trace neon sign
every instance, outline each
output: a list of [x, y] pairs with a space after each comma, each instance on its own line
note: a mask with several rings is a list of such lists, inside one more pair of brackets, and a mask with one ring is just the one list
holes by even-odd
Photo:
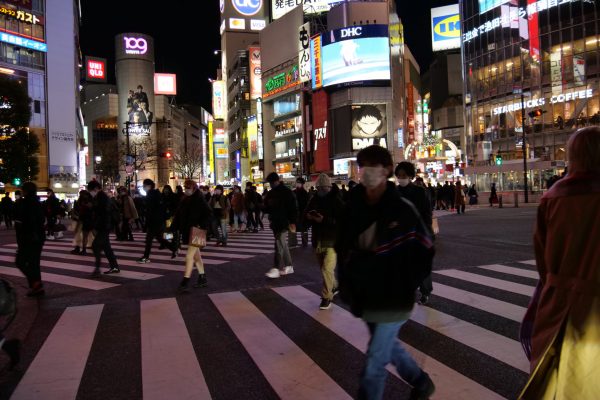
[[147, 41], [143, 38], [128, 37], [124, 37], [125, 47], [125, 54], [136, 54], [141, 55], [146, 54], [148, 46]]

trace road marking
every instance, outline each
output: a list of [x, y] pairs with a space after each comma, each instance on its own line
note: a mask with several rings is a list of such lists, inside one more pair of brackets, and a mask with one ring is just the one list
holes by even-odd
[[[92, 273], [94, 267], [86, 265], [65, 263], [55, 261], [41, 260], [41, 267], [52, 268], [88, 273]], [[117, 276], [130, 279], [141, 280], [147, 280], [161, 277], [162, 275], [140, 272], [126, 271], [122, 270]], [[61, 257], [65, 259], [86, 260], [83, 256], [78, 256], [69, 254], [51, 253], [43, 253], [48, 256]], [[4, 256], [0, 256], [0, 261], [5, 261], [10, 262], [14, 260], [14, 257]], [[0, 248], [0, 252], [11, 252], [11, 249], [6, 249]]]
[[535, 279], [539, 279], [539, 272], [532, 270], [526, 270], [519, 268], [512, 267], [496, 264], [491, 265], [478, 266], [478, 268], [484, 269], [517, 276]]
[[463, 304], [506, 318], [517, 322], [521, 322], [526, 311], [526, 308], [499, 300], [445, 285], [435, 282], [433, 295], [451, 300]]
[[[100, 290], [110, 288], [120, 285], [116, 283], [104, 282], [100, 280], [95, 280], [71, 277], [71, 276], [42, 272], [41, 274], [42, 282], [48, 282], [55, 283], [87, 289], [96, 290]], [[0, 266], [0, 274], [8, 275], [12, 276], [23, 277], [23, 274], [18, 269], [9, 267]]]
[[446, 270], [435, 270], [433, 274], [438, 274], [455, 278], [465, 281], [503, 290], [531, 297], [533, 294], [535, 287], [506, 281], [460, 270], [452, 269]]
[[236, 335], [271, 386], [280, 397], [291, 400], [310, 399], [350, 399], [353, 398], [342, 389], [309, 357], [291, 340], [280, 330], [255, 306], [244, 296], [238, 292], [211, 294], [210, 298]]
[[102, 304], [66, 308], [18, 385], [10, 400], [32, 400], [36, 399], [53, 400], [66, 400], [75, 399], [87, 361], [103, 308]]
[[516, 368], [528, 373], [530, 372], [530, 365], [523, 352], [521, 344], [517, 341], [480, 327], [450, 315], [440, 312], [429, 307], [416, 307], [412, 312], [411, 320], [438, 332], [456, 341], [479, 351]]
[[537, 266], [536, 260], [527, 260], [525, 261], [519, 261], [519, 263], [524, 264], [535, 266]]
[[[300, 286], [289, 286], [272, 289], [304, 312], [360, 351], [365, 353], [370, 336], [365, 324], [343, 308], [333, 304], [331, 309], [326, 311], [318, 311], [319, 296]], [[436, 385], [436, 392], [433, 398], [448, 400], [461, 400], [466, 398], [481, 399], [504, 399], [501, 396], [414, 348], [404, 343], [403, 347], [418, 361], [422, 368], [431, 375]], [[390, 365], [387, 370], [399, 377], [395, 369]]]
[[165, 299], [147, 300], [141, 301], [141, 333], [142, 367], [143, 400], [181, 399], [211, 399], [210, 393], [198, 361], [184, 321], [175, 298], [167, 298]]

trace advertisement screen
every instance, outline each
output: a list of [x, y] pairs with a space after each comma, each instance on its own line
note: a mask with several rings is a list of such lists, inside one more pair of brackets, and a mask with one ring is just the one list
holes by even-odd
[[268, 5], [267, 0], [219, 0], [219, 6], [222, 22], [227, 21], [223, 30], [236, 31], [256, 32], [261, 30], [266, 26], [266, 22], [268, 18]]
[[225, 81], [212, 81], [213, 97], [212, 99], [213, 103], [213, 117], [216, 119], [224, 119], [225, 115]]
[[360, 150], [372, 145], [378, 145], [387, 149], [387, 130], [386, 109], [386, 105], [360, 105], [358, 106], [352, 106], [352, 126], [351, 130], [352, 142], [352, 150]]
[[460, 48], [460, 44], [461, 34], [459, 8], [458, 4], [431, 9], [432, 47], [433, 51], [439, 51]]
[[154, 77], [155, 95], [177, 95], [176, 84], [176, 75], [174, 74], [155, 73]]
[[479, 9], [480, 13], [484, 13], [497, 7], [500, 5], [511, 2], [515, 3], [515, 0], [479, 0]]
[[321, 62], [322, 66], [322, 83], [323, 87], [348, 84], [356, 84], [377, 81], [388, 81], [390, 77], [390, 49], [387, 25], [368, 25], [366, 26], [357, 26], [331, 31], [322, 36]]
[[260, 47], [250, 47], [248, 50], [249, 54], [250, 72], [250, 96], [253, 100], [261, 97], [262, 93], [261, 88], [261, 76], [262, 78], [261, 69], [261, 52]]
[[249, 147], [249, 158], [252, 160], [258, 160], [258, 124], [257, 119], [254, 115], [248, 119], [247, 132]]
[[149, 110], [149, 101], [148, 96], [142, 85], [138, 85], [135, 89], [130, 89], [128, 93], [127, 102], [128, 127], [130, 135], [149, 135], [153, 121], [153, 112]]

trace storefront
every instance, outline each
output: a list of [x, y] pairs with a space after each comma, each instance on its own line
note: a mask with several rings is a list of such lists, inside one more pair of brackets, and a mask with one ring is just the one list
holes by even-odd
[[580, 127], [600, 124], [600, 72], [598, 56], [598, 25], [600, 11], [593, 1], [545, 2], [528, 1], [526, 7], [518, 7], [510, 3], [480, 10], [478, 0], [466, 0], [461, 5], [461, 19], [463, 23], [463, 59], [465, 75], [465, 115], [467, 135], [468, 174], [481, 190], [489, 190], [490, 183], [495, 182], [504, 190], [522, 190], [525, 186], [523, 158], [527, 159], [528, 189], [536, 191], [545, 189], [545, 181], [548, 177], [562, 172], [566, 161], [566, 144], [570, 134]]

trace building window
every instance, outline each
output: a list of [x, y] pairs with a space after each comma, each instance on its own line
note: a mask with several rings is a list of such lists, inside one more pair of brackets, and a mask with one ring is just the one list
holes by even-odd
[[41, 113], [41, 102], [38, 100], [34, 100], [34, 113], [39, 114]]

